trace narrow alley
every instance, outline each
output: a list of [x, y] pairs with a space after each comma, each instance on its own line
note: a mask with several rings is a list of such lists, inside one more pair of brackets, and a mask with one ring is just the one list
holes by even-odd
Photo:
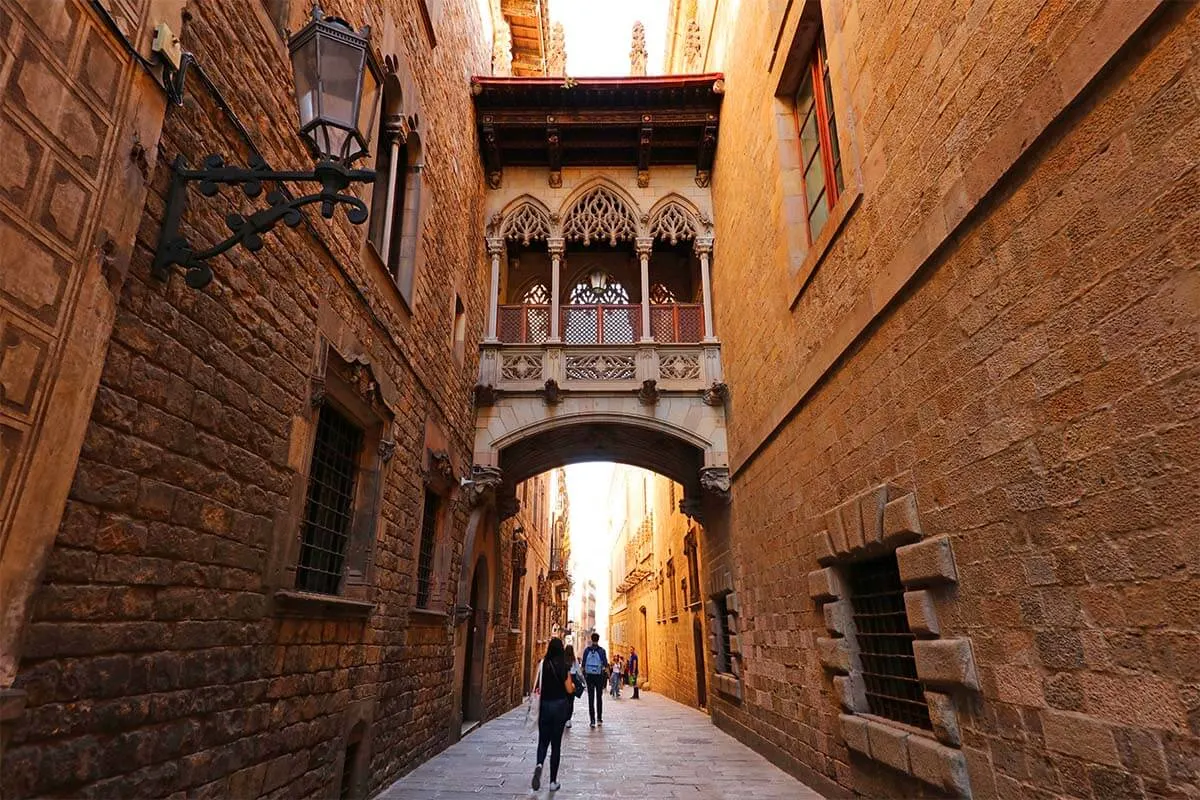
[[487, 723], [383, 791], [377, 800], [466, 800], [472, 798], [503, 800], [549, 796], [559, 800], [632, 796], [647, 800], [690, 797], [694, 800], [818, 800], [821, 796], [713, 725], [706, 714], [648, 691], [637, 702], [628, 697], [605, 703], [605, 725], [589, 730], [586, 696], [575, 703], [574, 726], [565, 733], [559, 779], [562, 789], [550, 794], [546, 777], [539, 792], [530, 789], [537, 733], [525, 726], [525, 705]]

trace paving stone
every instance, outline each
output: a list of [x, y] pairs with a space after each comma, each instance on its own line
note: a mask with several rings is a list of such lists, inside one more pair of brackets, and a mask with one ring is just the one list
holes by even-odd
[[[605, 725], [592, 729], [588, 728], [586, 703], [576, 705], [574, 727], [565, 732], [559, 778], [563, 788], [552, 795], [557, 800], [606, 797], [635, 796], [649, 800], [684, 798], [695, 800], [819, 800], [822, 796], [712, 725], [707, 715], [654, 693], [644, 691], [640, 700], [625, 699], [605, 702]], [[526, 728], [524, 706], [484, 724], [380, 793], [375, 800], [508, 800], [517, 798], [550, 797], [548, 757], [540, 792], [531, 791], [530, 782], [536, 754], [537, 730]]]

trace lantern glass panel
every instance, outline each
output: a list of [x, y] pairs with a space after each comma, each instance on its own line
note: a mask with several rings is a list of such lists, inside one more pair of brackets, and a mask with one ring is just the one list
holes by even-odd
[[292, 52], [292, 57], [295, 76], [296, 93], [301, 129], [311, 123], [319, 112], [319, 85], [317, 51], [317, 37], [311, 37]]
[[375, 120], [378, 107], [381, 85], [375, 70], [373, 59], [368, 55], [362, 71], [362, 87], [358, 112], [358, 120], [357, 129], [361, 137], [364, 148], [368, 147], [372, 134], [375, 130]]

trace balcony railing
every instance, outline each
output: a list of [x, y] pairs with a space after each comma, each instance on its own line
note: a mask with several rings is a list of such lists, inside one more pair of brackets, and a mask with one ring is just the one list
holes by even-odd
[[[632, 344], [641, 337], [641, 304], [618, 304], [614, 305], [568, 305], [560, 307], [560, 337], [565, 345]], [[497, 337], [504, 344], [542, 344], [550, 337], [551, 306], [546, 305], [519, 304], [498, 306]], [[699, 304], [672, 304], [650, 305], [651, 333], [655, 341], [665, 343], [698, 343], [704, 338], [703, 306]]]

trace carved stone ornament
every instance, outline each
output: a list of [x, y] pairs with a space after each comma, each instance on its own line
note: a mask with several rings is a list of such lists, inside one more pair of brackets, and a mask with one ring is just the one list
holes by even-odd
[[729, 467], [703, 467], [699, 472], [700, 484], [704, 490], [722, 499], [728, 500], [730, 495], [731, 483]]
[[450, 455], [443, 450], [429, 452], [429, 468], [426, 481], [442, 483], [453, 483], [456, 478], [452, 461]]
[[718, 407], [722, 406], [728, 401], [729, 395], [729, 389], [726, 383], [722, 382], [714, 382], [710, 388], [704, 391], [703, 396], [703, 402], [707, 405], [714, 407]]
[[679, 511], [689, 518], [700, 524], [703, 524], [701, 505], [701, 501], [697, 498], [689, 497], [685, 496], [679, 500]]
[[467, 621], [471, 616], [473, 612], [473, 608], [468, 605], [456, 605], [454, 613], [456, 624], [461, 624]]
[[660, 396], [656, 381], [652, 379], [643, 380], [641, 387], [637, 393], [638, 399], [641, 404], [647, 406], [652, 406], [657, 404]]
[[556, 380], [552, 378], [547, 380], [541, 393], [546, 404], [552, 406], [561, 403], [563, 398], [563, 392]]
[[711, 170], [697, 170], [695, 177], [695, 184], [700, 188], [708, 188], [711, 181]]
[[314, 377], [311, 382], [311, 390], [310, 401], [311, 405], [314, 409], [318, 409], [324, 405], [326, 398], [326, 385], [324, 379]]
[[648, 54], [646, 47], [644, 24], [639, 21], [634, 23], [632, 35], [632, 42], [630, 56], [630, 76], [646, 76]]
[[349, 383], [360, 398], [369, 406], [375, 409], [382, 409], [384, 405], [381, 391], [370, 363], [365, 357], [360, 356], [348, 362], [349, 372]]
[[528, 542], [522, 537], [515, 537], [512, 544], [512, 563], [515, 573], [521, 576], [525, 575], [527, 571], [526, 566], [526, 562], [528, 550]]
[[561, 77], [565, 75], [566, 60], [564, 27], [561, 22], [556, 22], [551, 30], [547, 60], [546, 75], [554, 77]]
[[480, 408], [494, 406], [500, 395], [500, 391], [495, 388], [492, 384], [477, 384], [473, 390], [473, 399], [475, 407]]
[[684, 54], [684, 72], [688, 74], [697, 74], [701, 72], [703, 66], [701, 32], [697, 22], [694, 18], [689, 21], [686, 32]]
[[517, 515], [520, 509], [520, 500], [514, 495], [512, 496], [502, 497], [497, 500], [497, 512], [500, 523]]
[[502, 483], [502, 472], [498, 467], [474, 465], [470, 480], [465, 486], [469, 503], [473, 507], [478, 507], [494, 497], [497, 490]]
[[386, 464], [391, 460], [395, 452], [396, 444], [394, 439], [380, 439], [378, 446], [378, 452], [382, 463]]

